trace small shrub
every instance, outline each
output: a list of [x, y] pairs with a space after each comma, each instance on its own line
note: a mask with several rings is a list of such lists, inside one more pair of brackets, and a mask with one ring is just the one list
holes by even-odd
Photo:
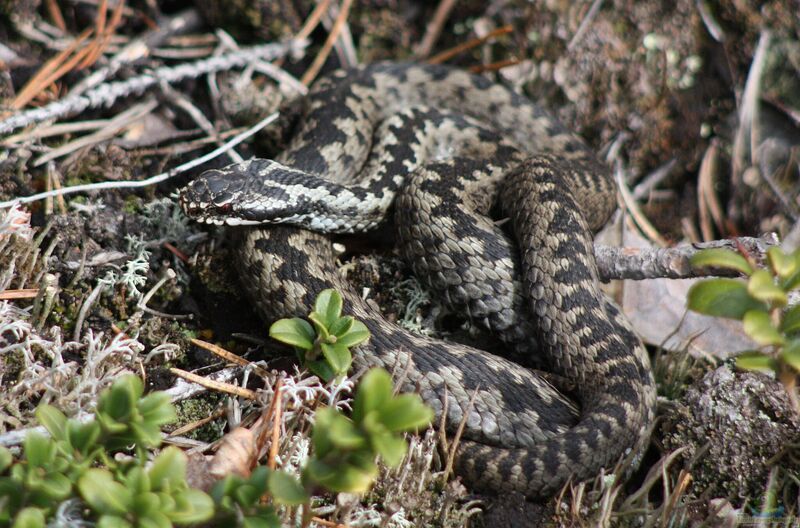
[[798, 408], [795, 392], [797, 375], [800, 370], [800, 304], [788, 307], [789, 293], [800, 288], [800, 250], [787, 254], [776, 246], [767, 251], [767, 269], [759, 269], [744, 255], [725, 249], [711, 249], [699, 252], [692, 258], [692, 264], [697, 267], [713, 267], [735, 270], [747, 276], [747, 281], [725, 278], [718, 278], [701, 281], [692, 286], [688, 294], [688, 305], [690, 309], [707, 315], [742, 320], [744, 332], [759, 345], [758, 349], [742, 352], [736, 358], [736, 365], [741, 369], [774, 372], [785, 386], [794, 405]]

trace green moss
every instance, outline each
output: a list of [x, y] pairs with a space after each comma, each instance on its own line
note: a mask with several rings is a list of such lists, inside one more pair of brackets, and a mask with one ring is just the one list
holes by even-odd
[[[196, 398], [182, 401], [175, 404], [178, 418], [174, 425], [175, 428], [206, 418], [215, 412], [219, 407], [222, 397], [220, 394], [209, 393]], [[224, 418], [220, 418], [212, 421], [184, 435], [188, 438], [206, 442], [214, 442], [224, 434], [225, 422]]]

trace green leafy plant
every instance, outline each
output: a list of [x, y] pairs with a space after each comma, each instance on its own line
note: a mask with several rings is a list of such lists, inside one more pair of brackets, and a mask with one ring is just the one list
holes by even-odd
[[352, 418], [348, 418], [335, 409], [323, 408], [316, 413], [312, 439], [314, 452], [303, 471], [303, 480], [307, 485], [315, 483], [333, 491], [361, 493], [367, 490], [377, 474], [376, 458], [380, 456], [388, 466], [398, 465], [406, 453], [407, 445], [401, 433], [427, 427], [433, 418], [433, 411], [425, 405], [417, 394], [393, 395], [391, 376], [384, 369], [370, 369], [360, 383], [354, 401]]
[[321, 379], [329, 381], [348, 372], [352, 363], [350, 348], [366, 341], [369, 337], [369, 332], [365, 325], [351, 316], [341, 316], [343, 301], [341, 295], [333, 289], [326, 289], [320, 293], [315, 301], [314, 308], [308, 317], [311, 323], [301, 318], [282, 319], [275, 322], [270, 328], [269, 333], [272, 338], [294, 347], [302, 364]]
[[[394, 395], [391, 377], [384, 369], [372, 369], [365, 374], [356, 391], [351, 419], [333, 407], [317, 411], [312, 432], [313, 453], [302, 470], [301, 478], [262, 466], [256, 467], [247, 478], [231, 474], [215, 484], [210, 495], [189, 486], [186, 479], [187, 457], [181, 450], [169, 446], [150, 461], [150, 450], [161, 445], [161, 426], [176, 419], [175, 409], [164, 392], [145, 394], [141, 380], [133, 375], [122, 376], [100, 394], [93, 419], [84, 423], [67, 417], [53, 406], [41, 404], [35, 414], [50, 436], [34, 433], [27, 435], [20, 458], [15, 461], [10, 450], [0, 447], [0, 526], [45, 527], [63, 501], [79, 499], [85, 518], [100, 527], [132, 527], [153, 528], [202, 523], [213, 519], [213, 523], [258, 528], [277, 528], [282, 525], [275, 506], [290, 508], [303, 507], [302, 523], [306, 527], [311, 521], [310, 494], [319, 487], [330, 491], [359, 493], [368, 490], [377, 475], [379, 457], [390, 467], [399, 464], [408, 449], [402, 433], [428, 426], [434, 415], [417, 394]], [[297, 347], [312, 371], [329, 380], [346, 373], [352, 361], [349, 348], [368, 339], [367, 327], [349, 316], [341, 317], [342, 301], [340, 294], [328, 289], [320, 294], [309, 317], [313, 325], [299, 318], [277, 322], [271, 329], [272, 336]], [[115, 457], [119, 453], [129, 453], [134, 456]]]
[[[213, 513], [213, 503], [206, 493], [189, 488], [186, 482], [186, 456], [176, 448], [164, 449], [147, 468], [147, 449], [161, 445], [160, 427], [174, 420], [175, 412], [165, 393], [154, 393], [143, 397], [143, 383], [136, 376], [128, 375], [119, 378], [99, 396], [93, 420], [84, 423], [66, 417], [61, 411], [44, 403], [37, 408], [36, 417], [51, 436], [31, 432], [25, 439], [22, 456], [16, 463], [7, 448], [0, 449], [0, 523], [34, 527], [43, 526], [59, 503], [69, 498], [80, 497], [99, 526], [166, 526], [195, 523], [209, 519]], [[137, 455], [116, 460], [113, 453], [125, 451], [132, 445]]]
[[221, 525], [234, 525], [237, 519], [241, 519], [241, 525], [248, 528], [277, 528], [281, 526], [280, 520], [273, 506], [262, 502], [262, 497], [271, 496], [274, 503], [289, 506], [296, 506], [309, 503], [310, 496], [297, 480], [286, 472], [271, 470], [265, 466], [257, 466], [248, 478], [235, 475], [229, 475], [216, 484], [211, 494], [218, 506], [218, 513], [216, 519]]
[[692, 259], [693, 266], [729, 269], [742, 273], [747, 277], [747, 281], [727, 278], [718, 278], [701, 281], [691, 287], [688, 294], [688, 307], [692, 310], [708, 315], [742, 320], [744, 332], [760, 346], [757, 350], [745, 351], [737, 356], [736, 365], [742, 369], [774, 372], [786, 387], [794, 405], [798, 407], [795, 392], [797, 374], [800, 370], [800, 303], [788, 308], [789, 292], [800, 288], [800, 250], [788, 255], [776, 246], [767, 251], [767, 269], [760, 269], [745, 255], [727, 249], [711, 249], [698, 252]]

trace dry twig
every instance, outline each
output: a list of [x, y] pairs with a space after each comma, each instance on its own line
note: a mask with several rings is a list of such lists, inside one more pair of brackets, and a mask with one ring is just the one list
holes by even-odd
[[191, 63], [159, 68], [150, 73], [144, 74], [127, 80], [103, 84], [78, 96], [69, 96], [40, 108], [32, 109], [18, 113], [0, 122], [0, 134], [6, 134], [16, 129], [49, 120], [62, 118], [77, 114], [89, 108], [109, 107], [119, 98], [140, 93], [162, 82], [172, 84], [188, 78], [195, 78], [212, 72], [240, 68], [256, 60], [270, 60], [300, 51], [305, 47], [305, 42], [292, 40], [285, 43], [273, 43], [250, 47]]
[[445, 62], [451, 58], [468, 50], [478, 46], [486, 42], [495, 37], [512, 32], [513, 28], [510, 24], [496, 29], [488, 33], [482, 37], [472, 39], [466, 42], [444, 51], [428, 59], [427, 62], [431, 64], [439, 64]]
[[308, 86], [316, 77], [324, 64], [330, 52], [344, 25], [352, 5], [352, 0], [343, 0], [341, 9], [327, 38], [322, 47], [301, 79], [301, 83]]

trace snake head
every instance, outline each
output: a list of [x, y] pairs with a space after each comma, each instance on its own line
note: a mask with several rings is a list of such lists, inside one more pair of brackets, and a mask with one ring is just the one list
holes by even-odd
[[285, 187], [288, 182], [303, 174], [272, 160], [260, 159], [252, 159], [244, 162], [233, 164], [223, 168], [205, 171], [181, 191], [179, 201], [185, 214], [197, 221], [202, 223], [231, 226], [288, 223], [295, 218], [303, 200], [288, 199]]

